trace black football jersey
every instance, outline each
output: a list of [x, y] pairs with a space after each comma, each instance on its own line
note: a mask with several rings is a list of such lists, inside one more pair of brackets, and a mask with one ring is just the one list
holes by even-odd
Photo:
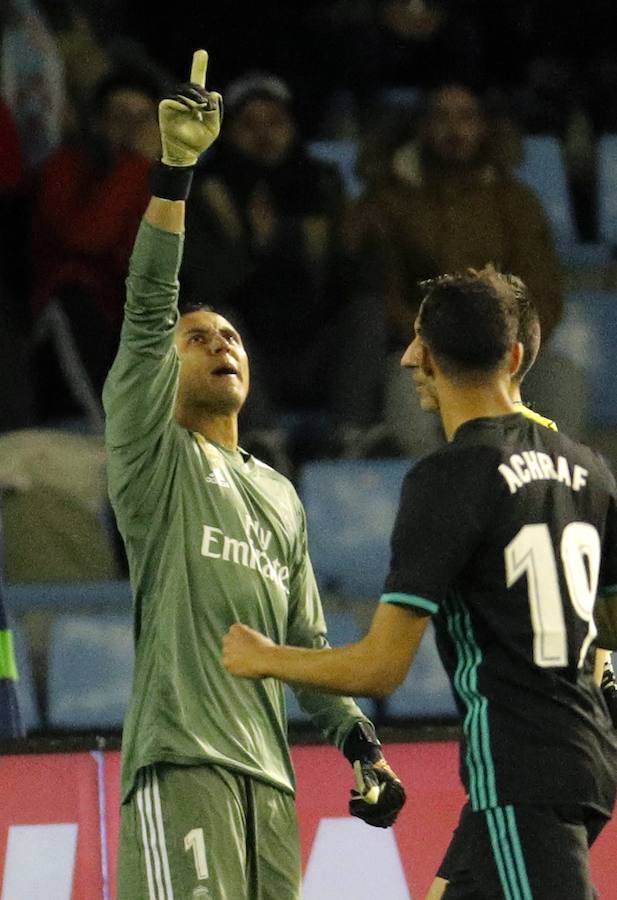
[[595, 630], [593, 612], [597, 591], [617, 585], [617, 513], [615, 480], [604, 462], [594, 451], [517, 414], [473, 420], [464, 424], [447, 447], [423, 459], [406, 475], [392, 538], [392, 561], [381, 601], [403, 604], [434, 617], [439, 653], [450, 678], [463, 723], [461, 767], [473, 809], [484, 809], [512, 803], [585, 803], [609, 814], [613, 808], [617, 770], [617, 750], [604, 703], [592, 677]]

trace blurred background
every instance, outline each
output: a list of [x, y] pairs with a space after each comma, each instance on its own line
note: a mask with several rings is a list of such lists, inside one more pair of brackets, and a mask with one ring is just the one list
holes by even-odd
[[[522, 387], [525, 400], [571, 435], [592, 444], [617, 467], [617, 373], [613, 349], [617, 336], [617, 7], [606, 0], [589, 0], [583, 7], [554, 2], [463, 0], [346, 0], [209, 4], [183, 0], [160, 10], [137, 0], [0, 0], [0, 496], [4, 593], [18, 654], [20, 700], [29, 734], [120, 729], [131, 677], [131, 619], [126, 564], [106, 495], [101, 387], [117, 346], [129, 253], [148, 198], [148, 169], [160, 153], [156, 112], [160, 96], [188, 75], [193, 49], [206, 46], [210, 54], [208, 85], [226, 98], [222, 137], [200, 163], [189, 203], [180, 302], [201, 299], [223, 312], [241, 330], [252, 361], [253, 389], [242, 418], [242, 445], [292, 478], [306, 504], [310, 543], [334, 644], [361, 635], [387, 570], [389, 536], [404, 471], [444, 441], [438, 420], [418, 409], [409, 374], [399, 368], [419, 304], [418, 280], [491, 262], [523, 278], [540, 310], [544, 348]], [[366, 705], [378, 722], [451, 722], [454, 707], [429, 634], [413, 670], [414, 692], [406, 684], [387, 703]], [[292, 699], [289, 714], [295, 728], [306, 724]]]

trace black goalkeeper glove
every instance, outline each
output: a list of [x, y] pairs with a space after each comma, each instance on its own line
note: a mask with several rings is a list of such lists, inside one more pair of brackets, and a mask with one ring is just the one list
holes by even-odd
[[366, 722], [357, 722], [344, 742], [343, 753], [353, 766], [357, 786], [351, 792], [351, 799], [349, 803], [349, 812], [374, 827], [387, 828], [393, 825], [406, 800], [405, 791], [400, 781], [385, 760], [373, 726]]

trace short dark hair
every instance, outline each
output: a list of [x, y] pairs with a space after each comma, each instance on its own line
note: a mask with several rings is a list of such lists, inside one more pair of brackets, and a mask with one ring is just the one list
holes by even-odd
[[491, 265], [480, 271], [469, 269], [464, 273], [448, 274], [420, 283], [423, 299], [419, 314], [419, 332], [439, 364], [448, 375], [470, 377], [489, 374], [498, 368], [509, 349], [518, 338], [519, 318], [515, 292], [505, 279]]
[[200, 311], [218, 313], [218, 311], [211, 305], [201, 300], [189, 297], [185, 300], [179, 297], [178, 308], [180, 316], [183, 316], [191, 313]]

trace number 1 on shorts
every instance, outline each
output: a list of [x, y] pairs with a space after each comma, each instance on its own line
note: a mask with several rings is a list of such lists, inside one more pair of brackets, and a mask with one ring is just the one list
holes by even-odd
[[194, 828], [185, 835], [184, 842], [184, 847], [187, 852], [192, 849], [197, 878], [199, 880], [203, 880], [209, 877], [206, 851], [204, 835], [202, 828]]

